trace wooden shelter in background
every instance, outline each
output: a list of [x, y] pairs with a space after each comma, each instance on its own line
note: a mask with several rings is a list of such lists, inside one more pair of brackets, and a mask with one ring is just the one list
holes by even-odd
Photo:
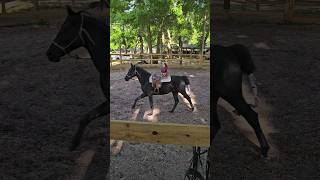
[[245, 10], [249, 6], [255, 6], [255, 12], [251, 12], [252, 15], [262, 14], [267, 12], [267, 10], [269, 14], [275, 13], [278, 11], [283, 14], [283, 20], [288, 22], [309, 23], [320, 23], [320, 0], [218, 0], [214, 2], [214, 6], [218, 6], [222, 5], [222, 7], [226, 12], [231, 13], [237, 7], [235, 6], [241, 7], [243, 13], [250, 14], [249, 12]]

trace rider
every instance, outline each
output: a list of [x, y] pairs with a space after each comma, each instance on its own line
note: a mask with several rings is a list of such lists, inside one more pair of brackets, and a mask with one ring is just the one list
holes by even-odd
[[166, 63], [164, 62], [163, 61], [161, 69], [161, 73], [162, 77], [167, 77], [168, 75], [168, 67]]

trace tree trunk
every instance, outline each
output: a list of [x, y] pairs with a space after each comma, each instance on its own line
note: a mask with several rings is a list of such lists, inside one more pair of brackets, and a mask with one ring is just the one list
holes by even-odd
[[230, 0], [224, 0], [224, 9], [225, 9], [229, 10], [230, 8]]
[[[179, 41], [179, 59], [182, 59], [181, 53], [182, 55], [182, 47], [183, 49], [182, 45], [183, 47], [182, 37], [180, 36], [178, 37]], [[182, 64], [182, 60], [180, 60], [180, 64]]]
[[140, 53], [144, 53], [143, 40], [142, 36], [140, 35], [139, 34], [140, 48]]
[[148, 25], [147, 30], [147, 38], [148, 48], [150, 60], [150, 63], [156, 63], [158, 62], [153, 62], [152, 59], [153, 59], [151, 53], [152, 55], [152, 34], [150, 25]]
[[150, 25], [148, 25], [147, 30], [147, 38], [148, 46], [149, 54], [152, 54], [152, 34]]
[[201, 41], [200, 56], [201, 54], [200, 61], [204, 60], [203, 59], [203, 51], [205, 47], [205, 42], [207, 37], [206, 36], [206, 27], [207, 23], [206, 22], [207, 18], [207, 14], [205, 11], [203, 23], [202, 37]]
[[168, 28], [167, 32], [168, 36], [167, 47], [168, 47], [169, 59], [172, 59], [172, 47], [171, 49], [172, 40], [170, 31]]
[[158, 54], [162, 53], [160, 52], [161, 50], [161, 42], [162, 34], [162, 30], [160, 30], [158, 31], [157, 40], [157, 46], [156, 53]]

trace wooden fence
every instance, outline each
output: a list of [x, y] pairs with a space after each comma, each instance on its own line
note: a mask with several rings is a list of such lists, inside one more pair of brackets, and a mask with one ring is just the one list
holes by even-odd
[[[170, 64], [209, 64], [209, 55], [193, 54], [141, 54], [134, 54], [132, 53], [128, 54], [114, 53], [110, 53], [110, 60], [111, 66], [115, 64], [135, 63], [140, 62], [146, 62], [149, 64], [153, 64], [157, 61], [164, 61]], [[118, 57], [115, 60], [114, 57]]]
[[209, 126], [205, 125], [186, 124], [166, 123], [157, 123], [145, 122], [129, 121], [115, 120], [111, 120], [110, 129], [110, 138], [116, 140], [123, 140], [144, 143], [168, 144], [181, 145], [195, 146], [202, 147], [210, 147], [210, 130]]
[[34, 7], [32, 9], [36, 10], [40, 10], [40, 8], [44, 8], [61, 7], [65, 7], [66, 5], [70, 5], [74, 7], [88, 7], [88, 4], [95, 2], [97, 2], [97, 0], [23, 0], [19, 1], [13, 0], [0, 0], [1, 4], [1, 9], [2, 14], [6, 14], [8, 8], [12, 8], [13, 7], [8, 7], [8, 3], [15, 3], [15, 6], [26, 6], [25, 3], [29, 3], [29, 4]]

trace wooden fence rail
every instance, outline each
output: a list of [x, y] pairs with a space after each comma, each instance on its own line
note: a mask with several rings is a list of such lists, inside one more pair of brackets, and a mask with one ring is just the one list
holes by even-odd
[[[205, 55], [197, 54], [135, 54], [131, 53], [126, 54], [116, 53], [110, 53], [110, 57], [111, 61], [110, 60], [111, 65], [114, 63], [118, 62], [121, 64], [124, 62], [138, 62], [145, 61], [153, 65], [153, 61], [165, 61], [171, 63], [177, 62], [178, 63], [182, 64], [182, 62], [190, 63], [194, 62], [195, 63], [205, 63], [209, 59], [210, 55], [204, 54]], [[117, 59], [112, 59], [112, 56], [117, 56]], [[123, 58], [126, 57], [128, 58]]]
[[204, 147], [209, 147], [209, 143], [210, 131], [209, 126], [205, 125], [186, 124], [164, 123], [156, 123], [144, 122], [115, 120], [111, 120], [110, 131], [110, 138], [116, 140], [122, 140], [138, 142], [145, 143], [168, 144], [182, 145], [186, 145]]

